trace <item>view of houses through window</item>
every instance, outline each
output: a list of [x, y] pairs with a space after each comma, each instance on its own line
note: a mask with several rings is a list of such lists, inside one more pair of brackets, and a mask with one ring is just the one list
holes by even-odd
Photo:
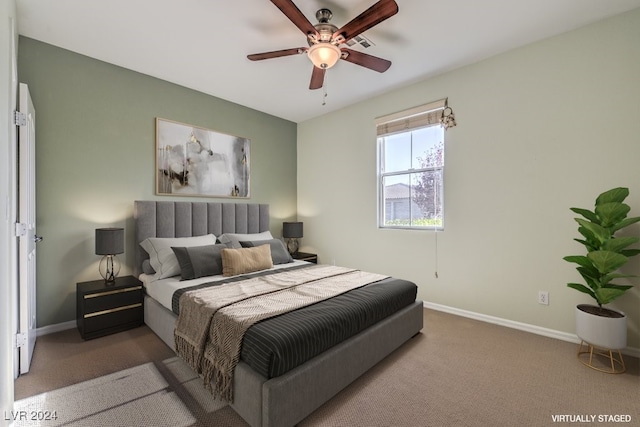
[[426, 127], [420, 127], [384, 135], [378, 133], [379, 161], [379, 227], [431, 229], [443, 229], [443, 180], [444, 158], [444, 131], [437, 121], [431, 120]]

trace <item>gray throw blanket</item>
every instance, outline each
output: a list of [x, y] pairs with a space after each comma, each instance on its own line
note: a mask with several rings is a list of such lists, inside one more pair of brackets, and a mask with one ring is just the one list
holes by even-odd
[[306, 306], [383, 279], [387, 276], [340, 267], [320, 265], [307, 268], [251, 278], [243, 281], [186, 292], [180, 297], [180, 314], [176, 325], [175, 338], [177, 353], [197, 372], [203, 375], [206, 387], [212, 391], [215, 397], [219, 397], [228, 402], [233, 402], [233, 373], [239, 360], [242, 340], [247, 329], [257, 322]]

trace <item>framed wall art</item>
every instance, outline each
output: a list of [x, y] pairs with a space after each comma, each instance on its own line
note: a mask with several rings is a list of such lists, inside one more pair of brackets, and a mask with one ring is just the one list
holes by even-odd
[[156, 118], [156, 194], [161, 195], [250, 198], [250, 139], [229, 135], [190, 125], [159, 118]]

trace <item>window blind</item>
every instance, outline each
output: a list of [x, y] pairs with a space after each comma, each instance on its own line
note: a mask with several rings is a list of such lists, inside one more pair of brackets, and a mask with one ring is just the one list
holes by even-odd
[[403, 111], [380, 117], [375, 119], [377, 134], [378, 137], [384, 136], [419, 128], [436, 125], [440, 123], [441, 112], [445, 107], [446, 99], [431, 102], [431, 103], [411, 108]]

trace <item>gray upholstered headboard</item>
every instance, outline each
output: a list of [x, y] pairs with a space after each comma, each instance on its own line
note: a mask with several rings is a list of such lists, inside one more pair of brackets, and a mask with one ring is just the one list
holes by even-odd
[[186, 237], [203, 235], [211, 233], [218, 236], [224, 233], [256, 233], [269, 230], [269, 204], [259, 204], [159, 201], [134, 201], [135, 240], [136, 250], [134, 273], [136, 278], [142, 271], [142, 263], [149, 256], [138, 244], [145, 239], [151, 237]]

